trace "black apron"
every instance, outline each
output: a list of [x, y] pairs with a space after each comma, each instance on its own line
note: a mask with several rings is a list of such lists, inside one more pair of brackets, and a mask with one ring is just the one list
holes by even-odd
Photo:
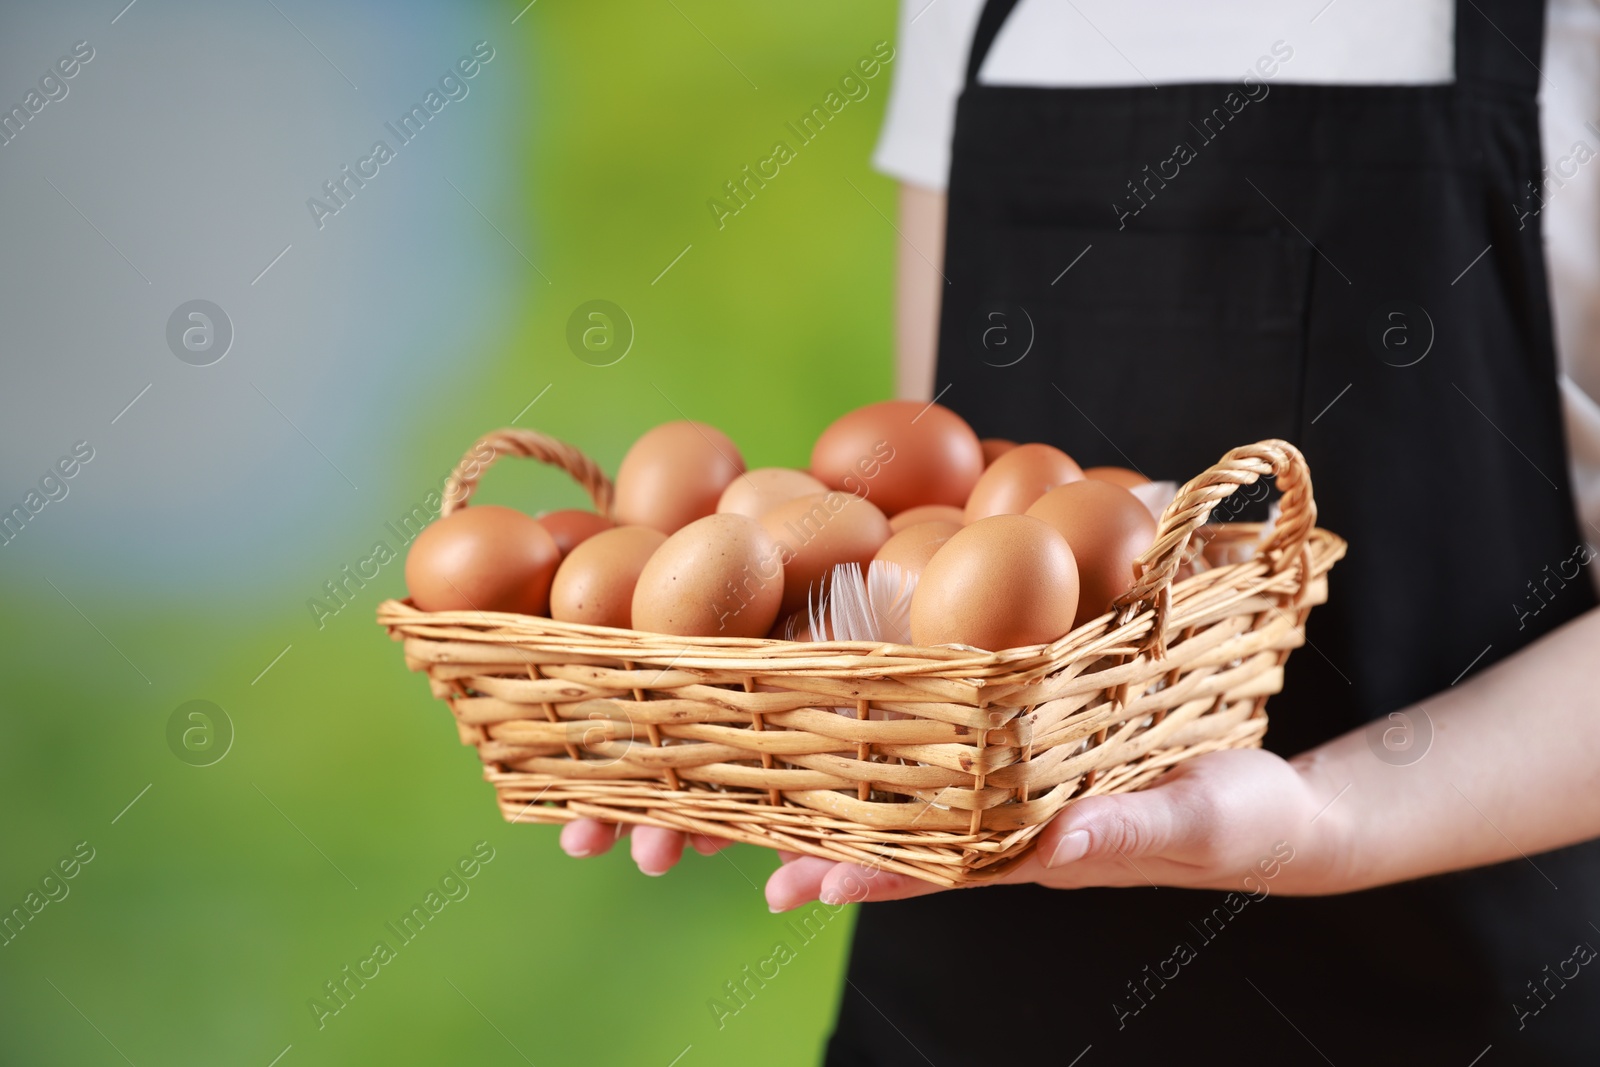
[[[1435, 693], [1499, 660], [1595, 605], [1586, 573], [1568, 479], [1537, 207], [1541, 165], [1537, 102], [1544, 5], [1523, 0], [1472, 0], [1457, 7], [1455, 84], [1413, 87], [1245, 83], [1070, 90], [978, 85], [974, 76], [1013, 2], [990, 2], [980, 21], [955, 122], [937, 388], [981, 435], [1054, 443], [1086, 465], [1115, 464], [1182, 482], [1237, 445], [1279, 436], [1300, 445], [1312, 469], [1321, 522], [1351, 544], [1270, 708], [1269, 749], [1290, 756]], [[1576, 945], [1600, 946], [1599, 842], [1508, 863], [1334, 898], [1268, 897], [1214, 919], [1222, 894], [1166, 888], [1055, 891], [1033, 886], [983, 888], [861, 907], [829, 1064], [1051, 1064], [1102, 1063], [1570, 1064], [1600, 1062], [1600, 961], [1571, 974]]]

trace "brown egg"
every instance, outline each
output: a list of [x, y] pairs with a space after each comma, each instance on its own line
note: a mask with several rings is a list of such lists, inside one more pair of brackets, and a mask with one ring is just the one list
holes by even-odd
[[1018, 447], [1018, 443], [1009, 439], [995, 438], [985, 438], [980, 441], [986, 467], [992, 464], [1000, 456]]
[[594, 512], [580, 509], [565, 509], [543, 513], [536, 520], [550, 532], [564, 558], [578, 544], [599, 532], [613, 528], [614, 524], [608, 519]]
[[961, 525], [965, 521], [963, 508], [946, 505], [922, 505], [899, 513], [890, 519], [891, 530], [897, 533], [910, 526], [926, 522], [949, 522]]
[[550, 591], [550, 614], [555, 620], [630, 629], [633, 593], [646, 562], [667, 539], [667, 535], [649, 527], [625, 526], [602, 531], [582, 542], [569, 553], [556, 572]]
[[815, 443], [810, 464], [812, 473], [830, 487], [870, 499], [884, 514], [895, 514], [915, 506], [929, 504], [963, 505], [983, 469], [983, 452], [976, 435], [961, 417], [939, 405], [907, 400], [891, 400], [868, 405], [844, 415], [825, 430]]
[[782, 504], [762, 517], [761, 524], [780, 546], [783, 560], [784, 588], [782, 611], [786, 614], [805, 608], [814, 588], [819, 594], [835, 565], [854, 562], [865, 566], [892, 534], [887, 520], [876, 506], [864, 499], [840, 491], [803, 497]]
[[1022, 514], [984, 518], [956, 532], [926, 565], [911, 600], [911, 633], [917, 645], [964, 644], [992, 651], [1051, 642], [1071, 630], [1078, 600], [1078, 578], [1073, 554], [1065, 539], [1045, 522]]
[[1003, 514], [1022, 514], [1034, 502], [1055, 487], [1083, 479], [1083, 471], [1065, 452], [1046, 444], [1024, 444], [1006, 452], [984, 471], [966, 502], [964, 521], [969, 524], [983, 518]]
[[780, 504], [798, 497], [828, 492], [828, 487], [807, 472], [785, 468], [760, 468], [746, 472], [733, 480], [722, 494], [717, 505], [717, 512], [738, 514], [757, 519]]
[[650, 526], [669, 534], [698, 519], [714, 513], [721, 494], [745, 468], [743, 459], [733, 441], [713, 427], [699, 422], [681, 421], [660, 425], [640, 437], [625, 455], [616, 477], [614, 511], [618, 524]]
[[711, 515], [692, 522], [666, 539], [645, 564], [632, 595], [632, 622], [635, 629], [682, 636], [765, 637], [777, 618], [784, 591], [784, 572], [778, 547], [759, 522], [744, 515]]
[[1074, 627], [1107, 612], [1113, 600], [1127, 590], [1134, 579], [1132, 562], [1152, 545], [1157, 525], [1146, 506], [1126, 489], [1106, 481], [1086, 480], [1059, 487], [1039, 499], [1025, 514], [1046, 521], [1066, 538], [1078, 562], [1081, 593]]
[[560, 551], [551, 533], [534, 518], [510, 508], [486, 505], [466, 508], [430, 523], [411, 544], [406, 557], [405, 578], [413, 603], [423, 611], [475, 610], [540, 615], [547, 613], [550, 583], [560, 561]]
[[1084, 469], [1083, 474], [1086, 479], [1109, 482], [1130, 489], [1141, 485], [1150, 484], [1151, 479], [1135, 471], [1126, 468], [1114, 466], [1101, 466]]
[[961, 527], [960, 523], [933, 521], [916, 524], [894, 533], [875, 554], [874, 559], [895, 563], [908, 573], [920, 576], [931, 558]]

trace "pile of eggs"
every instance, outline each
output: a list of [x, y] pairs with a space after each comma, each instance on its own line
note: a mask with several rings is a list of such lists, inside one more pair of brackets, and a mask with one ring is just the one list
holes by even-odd
[[1047, 643], [1105, 612], [1134, 579], [1133, 561], [1153, 543], [1156, 519], [1132, 490], [1149, 480], [1122, 467], [1083, 468], [1053, 446], [979, 438], [963, 419], [938, 404], [890, 400], [851, 411], [828, 427], [815, 442], [809, 469], [747, 468], [734, 442], [711, 426], [686, 420], [657, 426], [632, 445], [617, 471], [613, 517], [575, 509], [533, 517], [499, 506], [470, 506], [434, 522], [413, 541], [404, 568], [413, 604], [425, 611], [478, 610], [540, 615], [567, 622], [688, 636], [754, 638], [796, 634], [839, 566], [892, 562], [911, 580], [910, 635], [917, 645], [959, 644], [994, 650]]

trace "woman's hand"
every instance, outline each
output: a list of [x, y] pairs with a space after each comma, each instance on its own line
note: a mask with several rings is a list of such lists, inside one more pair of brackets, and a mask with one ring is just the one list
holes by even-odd
[[[1329, 806], [1339, 790], [1322, 785], [1313, 760], [1289, 762], [1262, 749], [1217, 751], [1178, 765], [1154, 786], [1141, 792], [1085, 798], [1069, 806], [1041, 831], [1033, 852], [998, 883], [1036, 882], [1054, 888], [1149, 885], [1238, 890], [1269, 877], [1273, 891], [1300, 895], [1336, 891], [1336, 872], [1341, 868], [1338, 822]], [[765, 886], [770, 910], [783, 912], [816, 899], [828, 904], [899, 899], [941, 891], [938, 887], [904, 874], [813, 857], [788, 854]], [[1261, 869], [1263, 858], [1271, 862], [1272, 874]]]
[[[1600, 613], [1598, 608], [1465, 681], [1287, 761], [1263, 750], [1222, 750], [1180, 764], [1149, 790], [1085, 799], [1071, 805], [1040, 833], [1035, 849], [999, 882], [1034, 882], [1058, 888], [1153, 885], [1254, 891], [1244, 878], [1271, 878], [1273, 891], [1294, 895], [1341, 893], [1514, 859], [1600, 837], [1600, 716], [1594, 715], [1594, 693], [1600, 689]], [[924, 882], [885, 870], [787, 854], [765, 889], [769, 908], [782, 912], [816, 898], [829, 902], [895, 899], [938, 891]], [[641, 826], [633, 835], [632, 855], [646, 873], [662, 874], [680, 858], [685, 838], [676, 832]], [[584, 818], [564, 827], [561, 845], [575, 857], [604, 853], [627, 831]], [[1387, 737], [1404, 723], [1416, 751], [1389, 752]], [[704, 854], [729, 842], [696, 834], [688, 843]]]
[[[1138, 793], [1093, 797], [1078, 801], [1047, 825], [1027, 859], [998, 882], [1035, 882], [1057, 888], [1152, 885], [1233, 889], [1284, 841], [1295, 861], [1273, 874], [1273, 890], [1295, 894], [1328, 892], [1328, 872], [1335, 866], [1331, 817], [1320, 814], [1336, 792], [1322, 796], [1311, 780], [1309, 760], [1292, 764], [1268, 752], [1253, 749], [1215, 752], [1179, 765], [1152, 788]], [[817, 898], [829, 904], [897, 899], [941, 891], [935, 886], [896, 872], [782, 852], [783, 863], [767, 882], [766, 895], [770, 910], [783, 912]], [[630, 837], [632, 859], [645, 875], [660, 876], [677, 864], [686, 844], [705, 856], [732, 844], [727, 839], [648, 826], [631, 827], [583, 817], [562, 827], [561, 848], [575, 859], [603, 854], [625, 835]]]

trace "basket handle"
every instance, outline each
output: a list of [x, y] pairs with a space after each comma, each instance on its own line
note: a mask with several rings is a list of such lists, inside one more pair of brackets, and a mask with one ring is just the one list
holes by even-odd
[[[600, 514], [611, 518], [614, 491], [612, 482], [595, 462], [577, 448], [536, 431], [507, 427], [486, 434], [475, 443], [453, 470], [446, 484], [440, 513], [442, 518], [466, 506], [484, 472], [501, 455], [513, 455], [535, 459], [543, 463], [561, 468], [585, 489]], [[483, 456], [487, 447], [489, 456]]]
[[1279, 517], [1260, 553], [1275, 574], [1299, 562], [1317, 516], [1308, 467], [1301, 452], [1293, 445], [1277, 438], [1230, 450], [1212, 467], [1183, 486], [1161, 516], [1153, 545], [1135, 562], [1136, 578], [1131, 588], [1114, 602], [1113, 613], [1120, 623], [1150, 606], [1155, 616], [1146, 647], [1157, 655], [1164, 654], [1166, 621], [1170, 606], [1170, 587], [1193, 533], [1208, 520], [1214, 508], [1242, 486], [1253, 484], [1263, 476], [1271, 475], [1282, 492]]

